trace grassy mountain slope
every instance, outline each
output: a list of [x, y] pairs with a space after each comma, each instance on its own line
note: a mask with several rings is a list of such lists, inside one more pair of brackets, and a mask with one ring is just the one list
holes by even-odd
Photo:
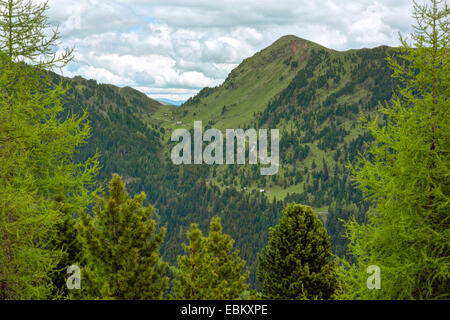
[[[222, 217], [225, 232], [231, 235], [251, 271], [251, 282], [255, 284], [256, 256], [267, 240], [269, 227], [277, 223], [283, 208], [290, 200], [313, 206], [326, 224], [335, 252], [343, 255], [345, 242], [342, 238], [342, 225], [338, 219], [354, 215], [361, 219], [364, 215], [365, 206], [359, 202], [362, 197], [353, 188], [346, 164], [364, 149], [364, 143], [370, 141], [370, 137], [361, 130], [358, 121], [360, 112], [370, 115], [376, 111], [379, 100], [390, 99], [393, 83], [385, 58], [390, 49], [385, 47], [337, 52], [293, 36], [286, 36], [242, 63], [232, 71], [224, 83], [216, 88], [206, 88], [180, 107], [165, 106], [130, 88], [119, 88], [76, 77], [68, 80], [72, 87], [67, 104], [70, 111], [79, 112], [87, 107], [93, 131], [90, 141], [80, 152], [80, 159], [98, 151], [103, 167], [100, 178], [107, 179], [115, 172], [123, 175], [130, 193], [147, 192], [147, 204], [155, 205], [155, 212], [160, 225], [167, 227], [167, 234], [162, 248], [165, 259], [175, 265], [177, 254], [182, 252], [181, 242], [186, 241], [185, 232], [191, 223], [196, 222], [206, 232], [210, 217], [216, 215]], [[192, 128], [194, 120], [203, 120], [203, 124], [219, 128], [279, 128], [281, 133], [280, 154], [281, 167], [278, 174], [266, 177], [260, 175], [258, 167], [237, 165], [221, 166], [194, 165], [176, 166], [170, 162], [170, 149], [174, 145], [168, 142], [173, 129], [179, 127]], [[265, 188], [268, 193], [260, 193], [259, 188]]]
[[192, 128], [194, 120], [202, 120], [204, 125], [213, 126], [220, 129], [231, 128], [276, 128], [281, 130], [281, 168], [276, 177], [265, 178], [251, 173], [257, 171], [244, 166], [236, 170], [229, 167], [218, 168], [219, 176], [212, 179], [223, 187], [230, 185], [255, 189], [265, 187], [269, 189], [269, 197], [283, 198], [289, 193], [303, 194], [304, 201], [313, 206], [325, 210], [335, 196], [319, 195], [320, 199], [312, 199], [314, 192], [304, 192], [309, 187], [307, 177], [314, 181], [313, 173], [320, 173], [325, 164], [330, 168], [339, 167], [335, 173], [341, 177], [343, 168], [348, 160], [353, 158], [367, 140], [360, 127], [359, 119], [361, 111], [370, 116], [377, 108], [378, 102], [390, 99], [393, 83], [385, 58], [390, 49], [386, 47], [339, 52], [327, 49], [311, 42], [292, 36], [287, 36], [278, 40], [274, 44], [242, 62], [229, 76], [221, 86], [214, 88], [205, 88], [197, 95], [189, 100], [181, 107], [166, 115], [167, 121], [161, 124], [169, 131], [177, 127]]
[[246, 59], [231, 72], [223, 84], [215, 88], [205, 88], [198, 94], [184, 103], [182, 108], [175, 113], [175, 118], [186, 123], [191, 123], [195, 120], [202, 120], [213, 123], [216, 128], [231, 128], [243, 126], [253, 119], [254, 113], [264, 110], [268, 102], [285, 88], [304, 65], [310, 56], [313, 49], [329, 51], [327, 49], [309, 41], [293, 36], [284, 36], [265, 49]]
[[221, 129], [230, 128], [277, 128], [281, 132], [280, 155], [281, 166], [278, 174], [270, 177], [261, 176], [256, 166], [215, 166], [205, 178], [222, 189], [232, 186], [239, 190], [245, 187], [249, 192], [264, 188], [269, 200], [295, 201], [312, 206], [328, 226], [335, 252], [342, 254], [345, 241], [342, 237], [342, 228], [339, 218], [354, 215], [363, 220], [367, 204], [361, 202], [362, 196], [353, 186], [347, 166], [372, 139], [361, 127], [360, 119], [361, 113], [369, 117], [375, 114], [379, 103], [390, 99], [395, 83], [385, 57], [393, 53], [393, 49], [385, 46], [370, 49], [352, 50], [341, 52], [330, 50], [293, 36], [285, 36], [271, 46], [245, 60], [235, 69], [221, 86], [214, 88], [206, 88], [168, 116], [173, 120], [160, 124], [166, 127], [169, 133], [176, 127], [192, 128], [193, 120], [203, 120], [203, 124]]

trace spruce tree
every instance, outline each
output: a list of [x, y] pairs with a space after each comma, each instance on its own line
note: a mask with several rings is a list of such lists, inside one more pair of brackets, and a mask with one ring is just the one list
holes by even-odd
[[331, 252], [328, 236], [324, 227], [310, 207], [292, 203], [287, 206], [278, 225], [270, 229], [269, 242], [258, 257], [259, 262], [257, 276], [264, 298], [271, 299], [332, 299], [337, 286], [337, 277], [334, 262], [330, 261]]
[[103, 198], [99, 198], [98, 202], [93, 211], [93, 217], [83, 212], [81, 216], [80, 231], [80, 239], [85, 257], [81, 267], [82, 275], [82, 280], [81, 284], [85, 297], [103, 299], [160, 299], [168, 284], [168, 279], [164, 274], [167, 264], [161, 260], [159, 248], [164, 238], [165, 228], [156, 231], [156, 223], [152, 216], [153, 207], [143, 207], [144, 192], [130, 199], [120, 176], [114, 174], [109, 184], [109, 195], [105, 194]]
[[[347, 234], [350, 241], [349, 248], [356, 261], [355, 265], [343, 263], [343, 275], [347, 288], [341, 298], [384, 299], [450, 299], [450, 241], [449, 205], [450, 193], [450, 106], [447, 99], [450, 92], [449, 35], [449, 9], [446, 2], [432, 0], [430, 5], [414, 5], [415, 31], [411, 37], [414, 44], [410, 45], [401, 37], [402, 47], [397, 50], [396, 56], [388, 58], [395, 77], [402, 83], [395, 91], [392, 101], [381, 106], [380, 112], [387, 120], [382, 127], [377, 119], [365, 123], [376, 140], [367, 153], [361, 156], [353, 171], [357, 185], [372, 204], [368, 214], [369, 222], [361, 225], [355, 221], [349, 222]], [[368, 276], [367, 269], [371, 264], [380, 267], [380, 289], [369, 290], [366, 284]]]
[[55, 83], [48, 70], [66, 65], [72, 59], [72, 50], [68, 49], [61, 54], [54, 49], [61, 41], [57, 30], [49, 30], [46, 14], [48, 7], [47, 3], [37, 4], [20, 0], [2, 1], [0, 3], [0, 299], [28, 299], [49, 298], [52, 285], [49, 278], [60, 260], [64, 249], [54, 247], [51, 243], [56, 234], [58, 224], [62, 223], [63, 215], [55, 201], [58, 194], [63, 196], [67, 212], [73, 214], [89, 204], [92, 200], [92, 192], [87, 190], [93, 183], [98, 169], [96, 159], [75, 163], [73, 159], [78, 147], [86, 141], [91, 131], [84, 115], [80, 116], [71, 115], [64, 119], [61, 115], [64, 108], [62, 98], [68, 89], [61, 83]]
[[222, 233], [222, 226], [219, 217], [213, 217], [210, 224], [210, 229], [208, 237], [203, 237], [202, 233], [196, 224], [192, 224], [190, 229], [187, 233], [189, 245], [182, 244], [186, 254], [178, 257], [178, 261], [179, 269], [175, 271], [177, 279], [174, 282], [174, 288], [175, 298], [180, 299], [196, 299], [201, 300], [208, 299], [229, 300], [241, 298], [248, 288], [247, 281], [249, 274], [245, 269], [245, 261], [239, 258], [238, 254], [238, 250], [233, 250], [233, 246], [234, 242], [230, 236]]

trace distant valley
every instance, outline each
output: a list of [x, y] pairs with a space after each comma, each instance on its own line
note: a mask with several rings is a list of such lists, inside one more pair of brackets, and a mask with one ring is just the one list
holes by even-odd
[[163, 98], [157, 98], [156, 100], [163, 104], [164, 105], [169, 105], [180, 106], [186, 101], [184, 100], [174, 100]]

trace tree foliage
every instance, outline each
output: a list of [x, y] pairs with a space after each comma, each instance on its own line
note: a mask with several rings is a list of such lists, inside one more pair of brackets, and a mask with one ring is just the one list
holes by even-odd
[[52, 287], [49, 277], [60, 260], [64, 250], [51, 244], [56, 235], [57, 225], [63, 221], [63, 214], [56, 202], [57, 196], [63, 195], [66, 214], [73, 214], [90, 203], [92, 199], [92, 190], [88, 191], [88, 187], [95, 183], [94, 177], [98, 169], [95, 157], [81, 162], [74, 162], [73, 158], [79, 146], [85, 143], [91, 132], [85, 116], [68, 115], [64, 120], [58, 117], [63, 110], [62, 97], [68, 89], [60, 83], [54, 83], [46, 75], [46, 71], [56, 66], [62, 66], [71, 60], [71, 50], [67, 50], [63, 55], [52, 54], [54, 46], [58, 44], [59, 35], [56, 31], [48, 36], [48, 26], [45, 13], [48, 8], [46, 4], [37, 5], [19, 0], [0, 1], [0, 221], [0, 298], [7, 299], [25, 298], [30, 299], [47, 297]]
[[9, 58], [11, 63], [20, 62], [28, 63], [41, 70], [48, 70], [56, 67], [60, 68], [65, 66], [73, 58], [73, 48], [67, 48], [60, 52], [54, 49], [61, 44], [58, 28], [52, 29], [48, 22], [48, 18], [46, 14], [49, 8], [47, 1], [36, 4], [32, 1], [26, 0], [0, 0], [0, 41], [0, 51], [6, 53]]
[[168, 279], [164, 274], [167, 264], [160, 259], [159, 248], [164, 238], [165, 228], [156, 231], [156, 222], [152, 217], [152, 207], [142, 207], [146, 195], [142, 193], [130, 199], [120, 176], [114, 174], [109, 184], [109, 195], [105, 194], [103, 198], [99, 198], [92, 217], [85, 213], [81, 213], [80, 239], [85, 257], [84, 258], [82, 271], [83, 277], [82, 287], [86, 296], [90, 298], [107, 299], [160, 299], [168, 284]]
[[264, 298], [271, 299], [328, 299], [332, 298], [337, 286], [337, 279], [335, 265], [330, 259], [331, 254], [328, 236], [325, 229], [310, 207], [292, 203], [285, 208], [283, 215], [278, 225], [270, 230], [269, 242], [259, 257], [259, 262], [257, 274]]
[[[450, 118], [448, 98], [450, 88], [449, 77], [449, 9], [446, 2], [432, 0], [430, 5], [415, 5], [416, 32], [412, 34], [413, 46], [408, 45], [407, 40], [401, 39], [403, 46], [397, 53], [406, 62], [401, 64], [392, 57], [388, 59], [396, 77], [402, 83], [395, 91], [392, 103], [382, 105], [380, 112], [388, 118], [385, 126], [380, 126], [376, 119], [365, 123], [376, 140], [353, 168], [357, 185], [372, 204], [367, 225], [352, 221], [348, 226], [349, 249], [356, 260], [356, 265], [344, 264], [343, 275], [349, 290], [343, 297], [395, 299], [448, 299], [450, 292], [449, 282], [450, 252], [449, 204], [450, 194]], [[366, 268], [370, 265], [378, 265], [381, 271], [381, 290], [368, 290], [366, 286]]]
[[247, 280], [249, 273], [244, 269], [246, 263], [238, 257], [238, 251], [233, 249], [234, 242], [229, 235], [223, 234], [220, 218], [214, 216], [211, 221], [209, 235], [203, 238], [202, 233], [196, 224], [192, 224], [190, 230], [186, 233], [190, 244], [182, 246], [187, 254], [178, 257], [178, 261], [179, 269], [175, 270], [176, 278], [174, 281], [174, 290], [175, 298], [180, 299], [228, 299], [237, 299], [248, 289]]

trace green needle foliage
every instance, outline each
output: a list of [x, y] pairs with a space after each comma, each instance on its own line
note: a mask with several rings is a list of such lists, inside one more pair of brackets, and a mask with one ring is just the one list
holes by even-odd
[[[51, 291], [52, 284], [49, 278], [64, 253], [64, 249], [55, 247], [53, 240], [56, 236], [57, 227], [62, 221], [65, 214], [77, 212], [92, 201], [92, 192], [87, 189], [95, 183], [94, 178], [98, 170], [96, 158], [91, 158], [84, 162], [74, 163], [73, 158], [81, 144], [85, 143], [90, 133], [90, 128], [86, 120], [86, 115], [80, 116], [71, 115], [64, 119], [60, 119], [63, 109], [62, 98], [68, 89], [60, 83], [53, 83], [46, 72], [54, 67], [62, 67], [71, 60], [72, 50], [66, 50], [62, 55], [55, 53], [54, 47], [59, 44], [59, 35], [57, 31], [49, 32], [45, 13], [48, 8], [47, 4], [38, 5], [18, 0], [0, 1], [0, 299], [29, 299], [48, 298]], [[56, 200], [59, 195], [64, 198], [65, 213], [61, 212]]]
[[189, 245], [182, 244], [187, 255], [178, 256], [178, 261], [179, 269], [175, 271], [177, 279], [173, 281], [174, 285], [175, 299], [210, 300], [230, 300], [240, 298], [244, 292], [248, 290], [247, 280], [249, 275], [248, 271], [244, 271], [245, 262], [239, 258], [237, 250], [233, 250], [233, 246], [234, 242], [230, 236], [222, 233], [222, 226], [219, 217], [213, 217], [210, 226], [210, 231], [208, 237], [203, 237], [201, 231], [196, 224], [192, 224], [190, 229], [187, 233]]
[[10, 63], [21, 62], [26, 62], [41, 70], [48, 70], [56, 67], [60, 68], [65, 66], [73, 57], [73, 48], [66, 49], [61, 53], [54, 50], [60, 43], [60, 35], [57, 28], [51, 29], [46, 12], [49, 10], [48, 1], [38, 4], [33, 3], [33, 1], [15, 0], [0, 0], [0, 28], [2, 32], [0, 34], [0, 51], [6, 53], [10, 59]]
[[293, 203], [287, 206], [279, 223], [276, 227], [270, 229], [268, 244], [258, 257], [259, 262], [257, 274], [264, 298], [271, 299], [331, 299], [337, 287], [337, 277], [334, 262], [330, 261], [331, 252], [328, 236], [325, 229], [310, 207]]
[[215, 299], [237, 299], [242, 293], [248, 289], [247, 280], [249, 275], [249, 271], [245, 271], [245, 261], [239, 258], [239, 250], [233, 250], [234, 240], [228, 235], [222, 233], [221, 219], [218, 217], [213, 217], [210, 224], [210, 229], [206, 244], [207, 250], [212, 258], [214, 271], [218, 275], [219, 282], [216, 287], [218, 291]]
[[[416, 32], [411, 36], [414, 43], [411, 48], [403, 38], [401, 48], [398, 53], [404, 63], [400, 63], [392, 57], [388, 58], [395, 76], [402, 82], [395, 92], [392, 103], [382, 106], [381, 112], [387, 119], [385, 126], [380, 127], [378, 120], [367, 122], [367, 127], [377, 141], [353, 168], [356, 182], [372, 205], [369, 215], [369, 223], [361, 225], [353, 221], [348, 225], [349, 248], [356, 260], [356, 265], [343, 264], [343, 275], [348, 289], [342, 298], [387, 299], [450, 299], [450, 257], [450, 225], [449, 221], [450, 177], [450, 106], [447, 100], [450, 91], [449, 46], [449, 9], [446, 3], [433, 0], [431, 5], [415, 5]], [[367, 276], [366, 269], [369, 265], [377, 265], [381, 272], [381, 289], [369, 290], [366, 285]]]
[[76, 230], [77, 219], [74, 219], [65, 206], [64, 200], [63, 196], [59, 195], [56, 198], [56, 209], [63, 214], [62, 215], [60, 220], [56, 226], [57, 235], [51, 239], [51, 246], [60, 250], [62, 254], [56, 267], [53, 271], [50, 276], [53, 286], [51, 294], [52, 299], [62, 299], [70, 297], [70, 291], [67, 286], [66, 281], [69, 275], [67, 273], [67, 268], [76, 262], [81, 260], [82, 256], [81, 247], [81, 243], [79, 242], [77, 228]]
[[205, 249], [205, 244], [207, 240], [203, 237], [202, 233], [197, 224], [192, 224], [191, 229], [186, 233], [189, 241], [189, 245], [183, 244], [183, 248], [186, 254], [178, 257], [178, 261], [179, 269], [175, 271], [177, 279], [173, 280], [174, 294], [175, 298], [181, 300], [187, 299], [192, 300], [205, 300], [214, 296], [215, 295], [213, 284], [218, 282], [218, 277], [213, 271], [213, 267], [210, 260], [210, 256]]
[[114, 174], [109, 184], [109, 194], [98, 199], [98, 203], [94, 210], [94, 218], [85, 213], [81, 213], [80, 237], [85, 257], [81, 285], [86, 297], [104, 299], [160, 299], [168, 284], [168, 278], [163, 275], [167, 265], [160, 259], [159, 248], [164, 238], [165, 228], [156, 233], [156, 223], [152, 216], [152, 207], [143, 207], [144, 192], [130, 199], [120, 176]]

